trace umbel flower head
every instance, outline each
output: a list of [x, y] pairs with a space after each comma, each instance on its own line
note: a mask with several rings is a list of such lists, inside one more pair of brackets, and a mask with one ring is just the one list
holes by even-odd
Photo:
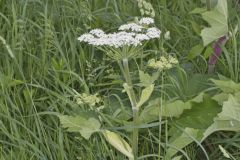
[[155, 27], [151, 27], [149, 26], [154, 24], [154, 20], [152, 18], [144, 17], [137, 23], [130, 23], [121, 25], [118, 29], [118, 32], [110, 33], [106, 34], [103, 30], [99, 29], [96, 29], [92, 30], [88, 33], [82, 35], [77, 39], [81, 42], [85, 42], [91, 45], [100, 47], [104, 47], [119, 48], [127, 46], [133, 46], [135, 47], [141, 45], [143, 41], [146, 41], [151, 39], [160, 38], [161, 31], [157, 28]]

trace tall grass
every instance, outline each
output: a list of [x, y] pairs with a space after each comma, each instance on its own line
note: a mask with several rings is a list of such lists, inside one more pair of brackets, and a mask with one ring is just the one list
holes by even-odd
[[[101, 137], [91, 139], [89, 142], [73, 138], [79, 135], [70, 135], [65, 133], [61, 128], [55, 114], [56, 112], [67, 113], [73, 112], [79, 109], [77, 105], [70, 100], [75, 94], [75, 90], [78, 92], [88, 92], [94, 89], [94, 85], [101, 83], [101, 75], [106, 67], [97, 61], [101, 54], [91, 48], [79, 45], [76, 40], [77, 36], [85, 32], [89, 29], [104, 26], [109, 29], [114, 29], [115, 25], [124, 21], [132, 16], [136, 15], [129, 5], [136, 6], [135, 1], [101, 1], [53, 0], [49, 1], [27, 0], [0, 0], [0, 34], [1, 38], [0, 45], [0, 82], [1, 86], [0, 111], [1, 116], [0, 121], [0, 159], [6, 160], [20, 159], [18, 160], [35, 159], [49, 160], [72, 159], [77, 159], [78, 156], [82, 159], [117, 159], [114, 152], [106, 144]], [[93, 72], [97, 66], [99, 70]], [[95, 72], [99, 75], [94, 77]], [[119, 159], [124, 158], [119, 155]], [[88, 66], [86, 62], [90, 62]]]

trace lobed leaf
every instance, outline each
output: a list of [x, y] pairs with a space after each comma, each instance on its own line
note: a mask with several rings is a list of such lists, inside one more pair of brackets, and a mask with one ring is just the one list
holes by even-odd
[[205, 28], [201, 31], [201, 35], [203, 40], [204, 46], [206, 46], [217, 39], [227, 34], [228, 32], [228, 9], [227, 0], [219, 0], [218, 3], [215, 8], [211, 11], [209, 11], [201, 13], [204, 20], [208, 22], [211, 27]]
[[99, 131], [101, 125], [99, 121], [93, 117], [87, 118], [81, 116], [77, 116], [73, 117], [74, 116], [59, 115], [60, 123], [62, 124], [63, 128], [67, 128], [67, 131], [72, 132], [79, 132], [83, 138], [84, 137], [85, 139], [89, 139], [92, 134]]
[[159, 115], [163, 117], [178, 117], [182, 114], [185, 109], [190, 109], [191, 107], [190, 103], [184, 103], [184, 102], [180, 100], [172, 101], [174, 102], [165, 103], [163, 104], [161, 114], [160, 111], [160, 100], [158, 99], [155, 100], [150, 102], [148, 107], [147, 107], [141, 112], [140, 117], [140, 121], [145, 122], [149, 122], [154, 121], [159, 119]]
[[240, 100], [239, 102], [240, 97], [238, 94], [234, 96], [230, 94], [228, 100], [224, 102], [223, 101], [223, 105], [222, 112], [218, 114], [218, 116], [214, 119], [214, 123], [209, 127], [208, 127], [204, 133], [204, 137], [201, 139], [203, 140], [209, 136], [211, 134], [216, 131], [222, 131], [220, 130], [229, 131], [240, 131]]
[[236, 83], [231, 80], [219, 80], [211, 79], [212, 82], [220, 89], [225, 93], [235, 93], [240, 91], [240, 84], [238, 84]]
[[177, 137], [171, 142], [169, 144], [170, 147], [167, 149], [166, 153], [166, 157], [170, 158], [175, 155], [178, 151], [185, 147], [189, 144], [193, 142], [193, 139], [190, 137], [196, 138], [194, 139], [199, 139], [199, 130], [197, 129], [189, 128], [185, 128], [184, 132], [182, 132], [182, 134], [178, 137]]
[[192, 101], [192, 105], [191, 109], [187, 110], [184, 111], [180, 118], [175, 119], [174, 122], [180, 125], [181, 127], [186, 128], [203, 129], [207, 129], [213, 122], [213, 120], [221, 110], [221, 106], [214, 100], [213, 100], [209, 97], [205, 95], [205, 97], [203, 97], [203, 101], [199, 103], [193, 102]]

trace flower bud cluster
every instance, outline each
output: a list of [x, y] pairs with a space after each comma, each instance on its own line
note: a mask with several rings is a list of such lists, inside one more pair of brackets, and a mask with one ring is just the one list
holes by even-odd
[[98, 94], [90, 95], [91, 94], [81, 93], [83, 94], [76, 95], [76, 100], [77, 104], [81, 105], [82, 104], [86, 104], [92, 107], [101, 102], [102, 101], [101, 98], [99, 98]]
[[164, 56], [160, 57], [160, 59], [156, 61], [155, 59], [150, 59], [148, 63], [148, 67], [149, 67], [160, 70], [165, 70], [173, 68], [177, 63], [178, 65], [178, 61], [175, 57], [169, 56], [167, 57]]
[[144, 16], [144, 15], [146, 16], [155, 17], [155, 12], [153, 7], [151, 3], [146, 1], [147, 0], [137, 0], [138, 6], [140, 10], [141, 15]]

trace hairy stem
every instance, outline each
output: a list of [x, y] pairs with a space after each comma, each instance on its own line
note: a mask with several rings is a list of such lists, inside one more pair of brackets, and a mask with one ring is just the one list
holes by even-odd
[[138, 117], [139, 115], [137, 106], [137, 102], [135, 94], [133, 88], [132, 80], [130, 74], [128, 62], [128, 59], [123, 59], [123, 74], [125, 78], [126, 82], [129, 87], [129, 98], [131, 102], [133, 115], [133, 123], [134, 125], [132, 139], [132, 147], [134, 156], [134, 160], [136, 160], [138, 156], [138, 128], [135, 127], [138, 125]]

